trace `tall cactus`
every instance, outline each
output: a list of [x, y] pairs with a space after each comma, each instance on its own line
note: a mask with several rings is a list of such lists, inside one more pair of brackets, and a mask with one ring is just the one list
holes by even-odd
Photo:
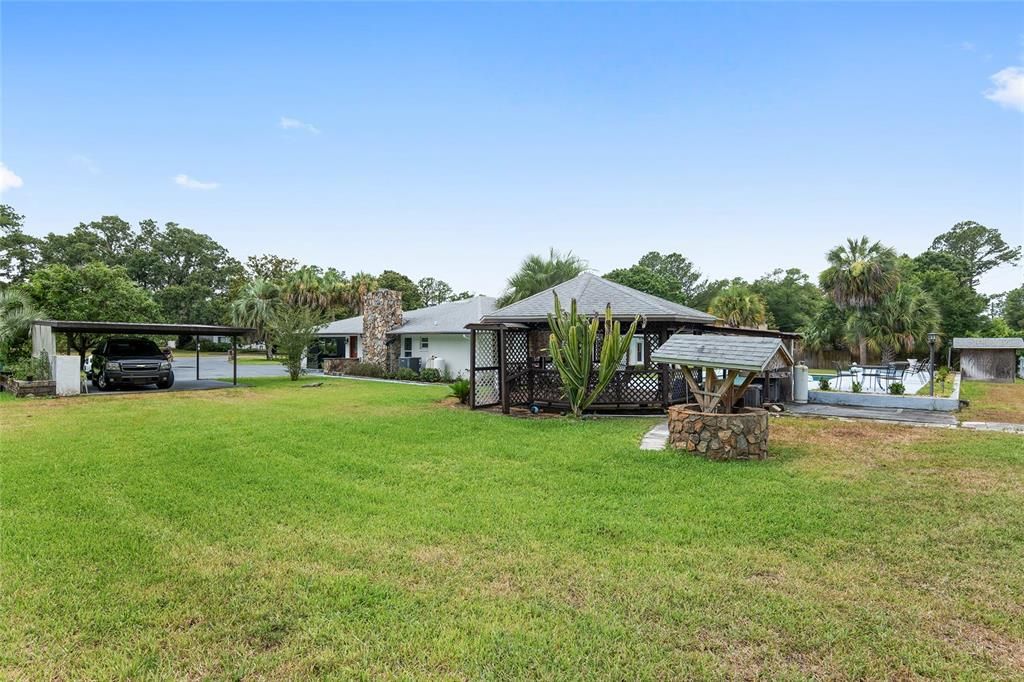
[[600, 318], [588, 319], [578, 313], [576, 300], [572, 298], [569, 310], [563, 310], [556, 293], [554, 297], [554, 312], [547, 315], [551, 331], [549, 346], [553, 362], [561, 377], [564, 392], [574, 416], [578, 418], [608, 386], [628, 349], [636, 329], [638, 318], [634, 320], [627, 332], [621, 335], [619, 322], [613, 320], [610, 303], [606, 308], [604, 316], [604, 336], [599, 359], [595, 366], [594, 357]]

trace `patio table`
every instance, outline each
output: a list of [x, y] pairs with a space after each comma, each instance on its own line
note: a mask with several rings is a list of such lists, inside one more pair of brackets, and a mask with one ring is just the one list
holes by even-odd
[[867, 388], [867, 384], [869, 380], [873, 380], [874, 387], [881, 392], [881, 378], [888, 369], [888, 365], [861, 365], [856, 368], [859, 372], [860, 378], [860, 382], [864, 388]]

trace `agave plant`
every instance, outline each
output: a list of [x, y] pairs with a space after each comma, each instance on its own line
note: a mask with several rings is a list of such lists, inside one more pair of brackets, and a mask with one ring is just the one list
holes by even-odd
[[549, 343], [553, 362], [561, 378], [564, 392], [574, 416], [579, 419], [582, 414], [609, 385], [629, 347], [639, 319], [634, 319], [627, 332], [622, 335], [619, 322], [613, 320], [611, 306], [607, 305], [603, 319], [604, 331], [599, 360], [595, 363], [595, 350], [600, 322], [598, 317], [589, 320], [578, 312], [576, 299], [572, 299], [568, 311], [562, 309], [558, 296], [554, 295], [554, 312], [547, 315], [551, 333]]

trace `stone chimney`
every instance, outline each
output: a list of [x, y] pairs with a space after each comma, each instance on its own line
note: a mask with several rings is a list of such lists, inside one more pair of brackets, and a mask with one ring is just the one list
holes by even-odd
[[401, 292], [387, 289], [380, 289], [366, 293], [363, 298], [363, 357], [365, 362], [375, 364], [386, 371], [390, 370], [389, 359], [388, 332], [402, 324]]

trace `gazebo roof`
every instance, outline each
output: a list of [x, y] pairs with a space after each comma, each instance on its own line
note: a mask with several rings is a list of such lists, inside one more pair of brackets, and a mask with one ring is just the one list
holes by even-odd
[[610, 303], [615, 318], [621, 320], [631, 320], [638, 315], [650, 321], [664, 321], [709, 324], [717, 319], [713, 315], [636, 290], [589, 273], [582, 273], [577, 277], [487, 314], [480, 321], [486, 323], [547, 321], [547, 316], [553, 309], [553, 295], [557, 294], [563, 305], [568, 306], [571, 299], [576, 299], [579, 313], [585, 315], [601, 315]]
[[684, 365], [691, 367], [720, 368], [752, 372], [759, 372], [792, 365], [793, 359], [781, 341], [776, 338], [767, 338], [710, 334], [675, 334], [650, 355], [654, 362]]
[[954, 338], [953, 345], [953, 349], [958, 350], [995, 350], [1024, 349], [1024, 338], [1016, 337], [992, 338], [977, 338], [960, 337]]

